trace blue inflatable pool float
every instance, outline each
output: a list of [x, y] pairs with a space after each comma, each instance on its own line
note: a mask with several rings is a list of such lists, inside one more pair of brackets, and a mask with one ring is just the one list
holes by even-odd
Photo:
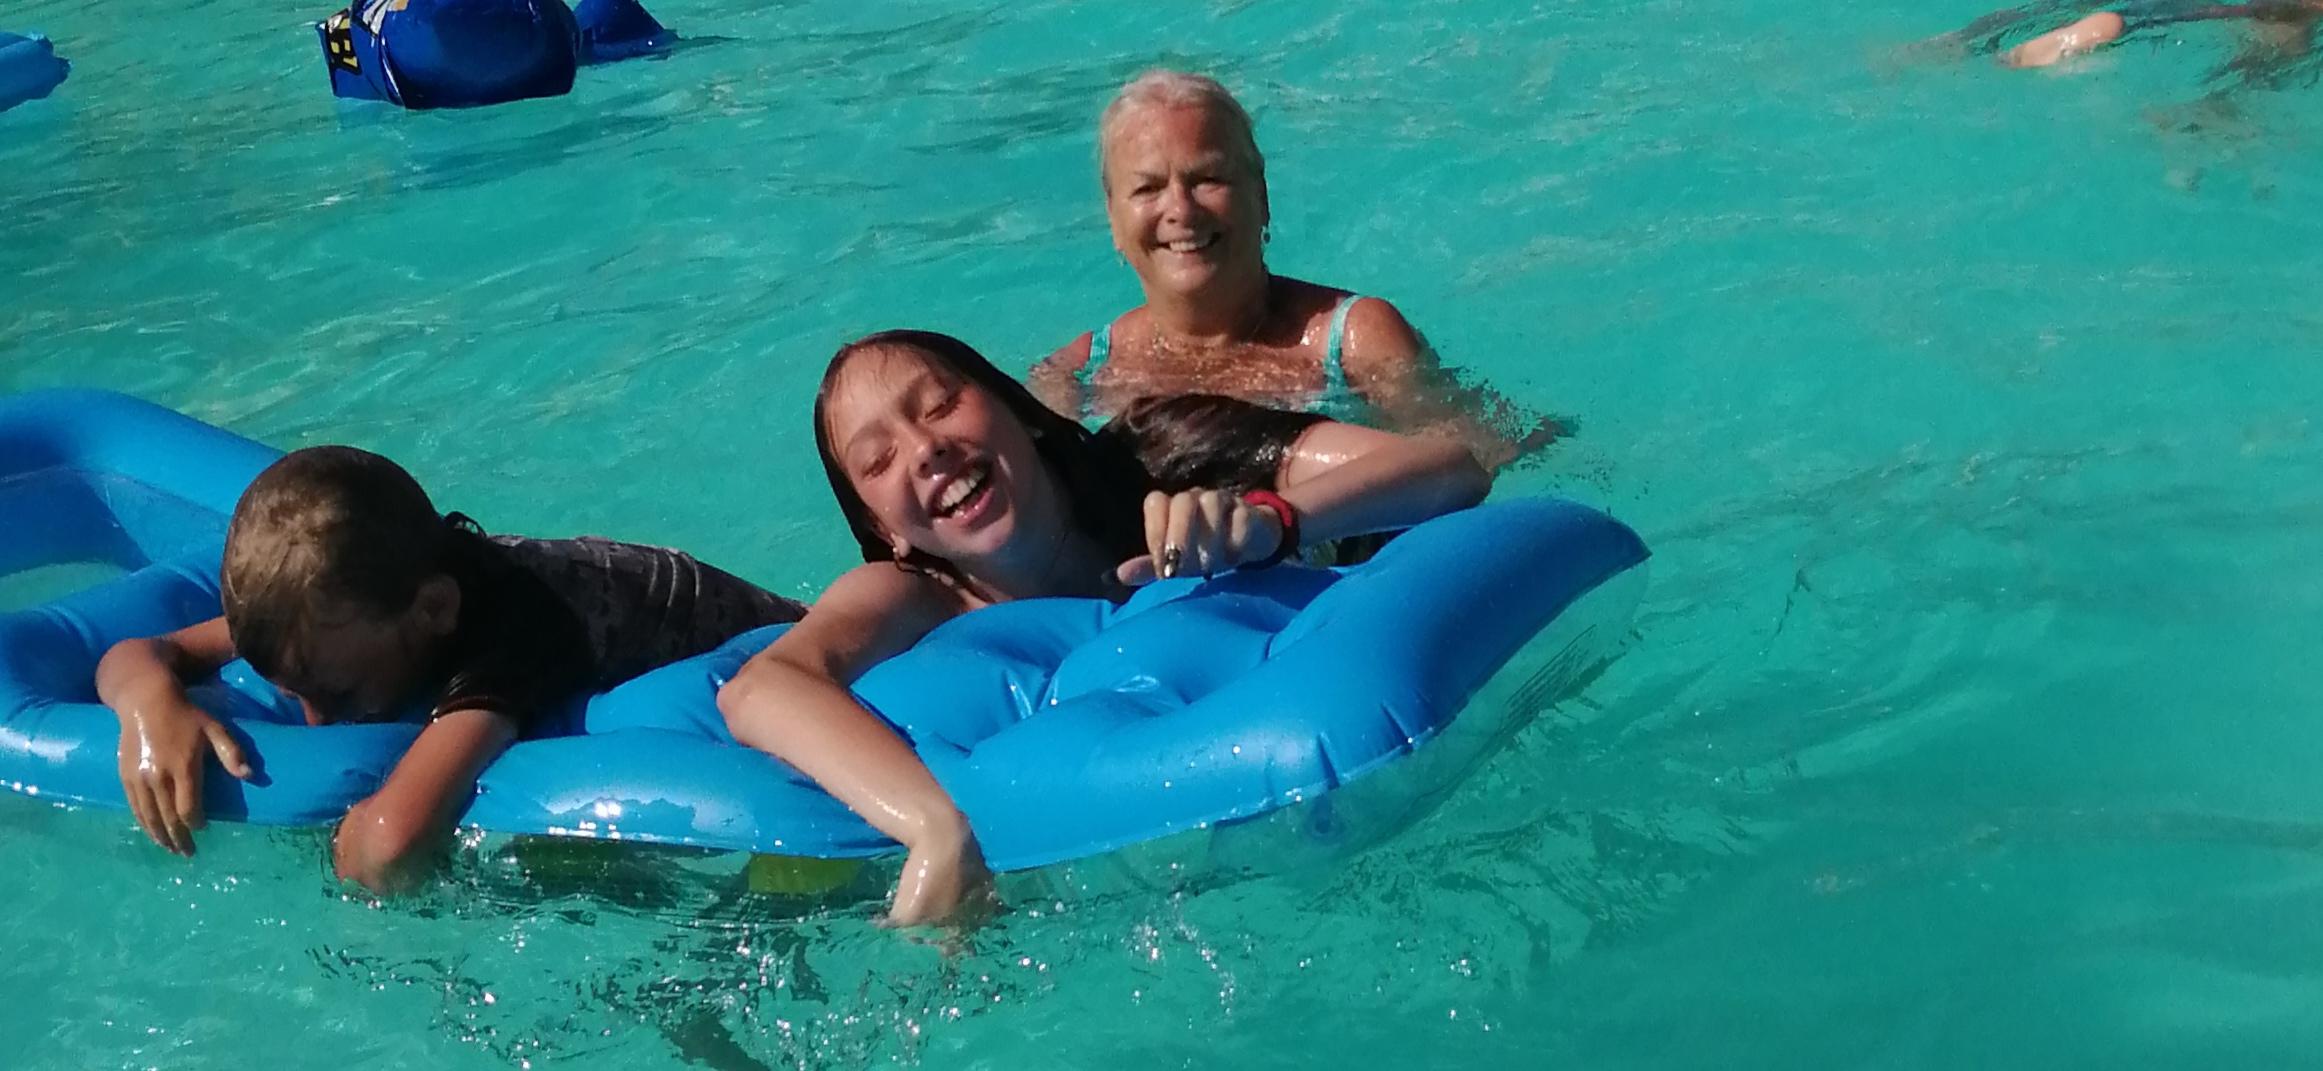
[[569, 93], [578, 67], [669, 51], [678, 39], [635, 0], [582, 0], [576, 11], [561, 0], [356, 0], [316, 24], [335, 97], [383, 101], [413, 109], [474, 107]]
[[[1452, 738], [1490, 739], [1600, 667], [1626, 636], [1648, 553], [1628, 527], [1565, 500], [1518, 500], [1478, 507], [1415, 527], [1365, 565], [1345, 570], [1283, 568], [1153, 584], [1124, 604], [1052, 598], [1007, 604], [957, 618], [859, 681], [858, 695], [905, 735], [962, 807], [995, 867], [1012, 870], [1070, 860], [1189, 830], [1225, 830], [1317, 797], [1414, 753], [1453, 755]], [[43, 799], [121, 809], [116, 720], [94, 697], [93, 666], [112, 642], [177, 628], [219, 613], [216, 577], [225, 522], [242, 487], [277, 451], [130, 397], [95, 391], [47, 391], [0, 399], [0, 607], [40, 601], [42, 588], [70, 592], [0, 616], [0, 786]], [[715, 691], [780, 625], [570, 704], [488, 768], [463, 822], [491, 831], [620, 839], [838, 859], [886, 854], [896, 846], [777, 760], [733, 742], [714, 706]], [[204, 784], [210, 816], [271, 824], [326, 825], [375, 789], [420, 727], [415, 723], [307, 727], [275, 690], [237, 663], [195, 695], [243, 735], [259, 775], [245, 784], [212, 767]]]
[[0, 31], [0, 112], [25, 102], [45, 97], [65, 80], [70, 70], [70, 63], [56, 56], [49, 40], [37, 34], [26, 36]]

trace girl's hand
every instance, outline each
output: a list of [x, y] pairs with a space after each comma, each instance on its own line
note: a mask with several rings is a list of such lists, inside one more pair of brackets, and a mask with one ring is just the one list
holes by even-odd
[[899, 927], [919, 926], [957, 920], [971, 920], [991, 906], [992, 877], [973, 835], [963, 831], [959, 836], [930, 837], [908, 852], [887, 923]]
[[1268, 508], [1254, 506], [1235, 495], [1213, 488], [1170, 493], [1151, 492], [1144, 501], [1145, 532], [1149, 553], [1123, 563], [1115, 572], [1123, 584], [1135, 586], [1180, 575], [1213, 576], [1247, 563], [1267, 560], [1276, 553], [1284, 536], [1284, 519]]

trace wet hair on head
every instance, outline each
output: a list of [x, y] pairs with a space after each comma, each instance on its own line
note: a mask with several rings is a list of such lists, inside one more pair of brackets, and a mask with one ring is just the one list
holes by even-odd
[[1098, 125], [1098, 162], [1101, 187], [1108, 182], [1105, 172], [1106, 154], [1118, 125], [1132, 112], [1148, 106], [1201, 108], [1226, 124], [1229, 145], [1251, 169], [1253, 176], [1263, 183], [1265, 172], [1264, 158], [1256, 142], [1252, 118], [1239, 101], [1217, 80], [1202, 75], [1167, 69], [1145, 71], [1122, 87], [1101, 113]]
[[1101, 440], [1117, 440], [1123, 449], [1135, 451], [1152, 489], [1172, 493], [1200, 488], [1212, 488], [1238, 494], [1259, 489], [1274, 490], [1295, 443], [1306, 430], [1329, 419], [1318, 414], [1273, 408], [1214, 393], [1138, 398], [1096, 435]]
[[349, 446], [318, 446], [291, 452], [264, 469], [241, 495], [230, 522], [221, 572], [222, 602], [229, 631], [238, 652], [263, 675], [272, 676], [298, 649], [322, 599], [384, 617], [409, 609], [423, 581], [446, 570], [447, 557], [465, 541], [482, 537], [465, 518], [444, 518], [410, 474], [390, 460]]
[[880, 350], [908, 350], [944, 366], [993, 397], [1030, 432], [1036, 452], [1064, 496], [1073, 525], [1103, 547], [1129, 557], [1144, 550], [1141, 505], [1148, 481], [1135, 455], [1111, 437], [1101, 438], [1042, 403], [1020, 382], [999, 369], [968, 344], [947, 334], [900, 328], [873, 333], [843, 345], [830, 360], [813, 403], [813, 427], [815, 443], [828, 483], [866, 562], [894, 561], [906, 567], [963, 579], [950, 562], [916, 549], [899, 559], [835, 454], [829, 422], [829, 403], [844, 368], [859, 354]]

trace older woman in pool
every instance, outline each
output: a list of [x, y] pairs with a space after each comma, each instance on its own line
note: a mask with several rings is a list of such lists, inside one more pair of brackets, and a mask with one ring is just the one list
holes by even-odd
[[847, 689], [869, 667], [908, 648], [942, 621], [994, 603], [1041, 596], [1119, 597], [1155, 577], [1266, 566], [1307, 544], [1402, 527], [1481, 500], [1490, 479], [1464, 449], [1211, 396], [1144, 402], [1096, 434], [1049, 409], [963, 342], [927, 332], [895, 330], [849, 343], [831, 360], [814, 405], [815, 437], [825, 472], [867, 562], [836, 579], [799, 624], [750, 661], [717, 697], [736, 739], [783, 758], [908, 851], [890, 918], [905, 925], [950, 917], [986, 880], [983, 860], [967, 821], [907, 744]]
[[1484, 391], [1456, 388], [1438, 373], [1426, 344], [1390, 302], [1272, 273], [1264, 260], [1270, 212], [1264, 164], [1247, 111], [1214, 79], [1173, 71], [1152, 71], [1127, 84], [1104, 111], [1099, 122], [1100, 176], [1115, 248], [1140, 279], [1146, 302], [1038, 362], [1029, 377], [1037, 394], [1060, 412], [1112, 414], [1134, 398], [1208, 391], [1287, 408], [1346, 414], [1363, 402], [1397, 428], [1445, 427], [1494, 468], [1557, 434], [1554, 422], [1544, 422], [1521, 444], [1486, 424], [1478, 413], [1510, 408]]

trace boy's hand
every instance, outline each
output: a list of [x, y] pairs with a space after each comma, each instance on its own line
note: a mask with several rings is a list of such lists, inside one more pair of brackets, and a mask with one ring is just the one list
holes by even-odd
[[954, 920], [969, 921], [991, 906], [992, 877], [972, 834], [958, 838], [936, 837], [909, 851], [886, 924], [897, 926], [919, 926]]
[[179, 701], [156, 704], [120, 713], [122, 728], [118, 755], [119, 771], [127, 800], [140, 826], [155, 843], [181, 856], [194, 855], [193, 831], [203, 828], [202, 791], [205, 758], [213, 752], [225, 770], [245, 781], [253, 775], [239, 745], [222, 724], [191, 703]]

